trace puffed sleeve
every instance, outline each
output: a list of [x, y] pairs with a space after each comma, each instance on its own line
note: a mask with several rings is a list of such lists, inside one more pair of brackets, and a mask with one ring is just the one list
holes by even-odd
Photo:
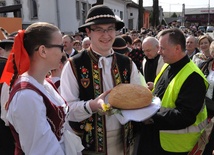
[[64, 155], [64, 152], [59, 142], [54, 134], [51, 129], [46, 117], [46, 108], [42, 97], [38, 94], [32, 90], [21, 90], [15, 94], [10, 104], [7, 116], [8, 121], [13, 125], [16, 131], [19, 135], [19, 136], [21, 147], [25, 154], [30, 155], [48, 154], [53, 155]]

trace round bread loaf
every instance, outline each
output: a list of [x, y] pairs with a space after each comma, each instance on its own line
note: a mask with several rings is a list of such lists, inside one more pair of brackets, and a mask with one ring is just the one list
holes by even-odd
[[137, 109], [145, 107], [151, 104], [152, 100], [152, 95], [151, 91], [147, 88], [143, 86], [134, 84], [120, 84], [113, 88], [109, 94], [109, 98], [108, 99], [109, 103], [111, 106], [116, 108], [129, 110], [133, 109]]

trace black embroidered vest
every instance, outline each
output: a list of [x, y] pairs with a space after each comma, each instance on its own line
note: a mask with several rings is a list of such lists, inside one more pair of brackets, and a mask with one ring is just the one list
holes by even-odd
[[[85, 100], [85, 101], [96, 98], [98, 96], [103, 92], [103, 85], [102, 87], [103, 80], [102, 73], [102, 69], [98, 68], [98, 61], [100, 56], [96, 54], [90, 50], [91, 51], [84, 51], [70, 59], [70, 63], [79, 85], [79, 91], [80, 97], [79, 95], [80, 100]], [[85, 148], [84, 152], [85, 151], [90, 151], [103, 154], [107, 154], [106, 141], [106, 135], [105, 116], [95, 113], [89, 118], [79, 123], [75, 122], [70, 123], [71, 127], [76, 131], [78, 135], [82, 138], [82, 142]], [[130, 79], [132, 66], [132, 62], [131, 59], [123, 55], [116, 53], [112, 55], [113, 58], [111, 72], [114, 86], [115, 86], [121, 83], [130, 83]], [[131, 136], [130, 131], [131, 125], [128, 123], [122, 127], [122, 131], [124, 144], [124, 155], [128, 150], [128, 146], [130, 142]]]

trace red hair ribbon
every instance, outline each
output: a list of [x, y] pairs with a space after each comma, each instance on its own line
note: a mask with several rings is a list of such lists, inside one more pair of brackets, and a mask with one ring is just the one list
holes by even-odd
[[24, 34], [25, 30], [19, 30], [17, 35], [16, 36], [14, 40], [14, 43], [11, 51], [7, 61], [2, 75], [0, 81], [0, 83], [6, 82], [9, 86], [11, 80], [14, 73], [14, 65], [13, 60], [15, 57], [15, 63], [17, 68], [18, 74], [19, 75], [20, 75], [28, 70], [30, 65], [30, 60], [27, 52], [24, 47], [23, 42]]

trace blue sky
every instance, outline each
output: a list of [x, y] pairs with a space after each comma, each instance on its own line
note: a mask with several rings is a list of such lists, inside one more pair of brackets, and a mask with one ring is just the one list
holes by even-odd
[[[210, 3], [210, 7], [214, 7], [214, 0], [193, 0], [195, 1], [189, 0], [181, 0], [177, 1], [167, 0], [159, 0], [159, 5], [162, 6], [164, 12], [182, 12], [182, 4], [185, 4], [185, 8], [208, 8], [209, 3]], [[143, 0], [143, 6], [152, 6], [153, 4], [153, 0]], [[139, 0], [132, 0], [138, 3]]]

